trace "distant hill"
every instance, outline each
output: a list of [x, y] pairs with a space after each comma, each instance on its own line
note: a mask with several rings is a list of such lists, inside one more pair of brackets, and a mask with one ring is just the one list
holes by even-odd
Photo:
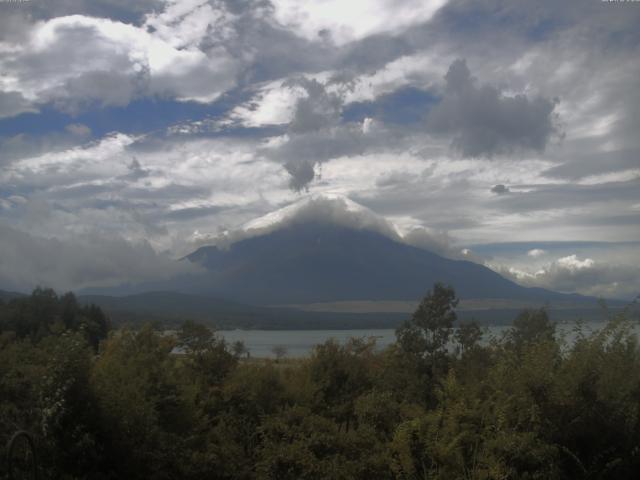
[[309, 312], [287, 308], [272, 308], [248, 305], [212, 298], [173, 292], [157, 291], [127, 296], [83, 295], [78, 297], [81, 303], [99, 305], [117, 323], [137, 323], [151, 321], [157, 321], [174, 326], [187, 319], [200, 321], [214, 326], [219, 329], [240, 328], [275, 329], [312, 329], [373, 328], [394, 328], [408, 316], [403, 313], [343, 313]]
[[[138, 324], [151, 321], [156, 321], [170, 327], [175, 326], [187, 319], [195, 320], [214, 326], [218, 329], [233, 329], [237, 328], [256, 329], [354, 329], [395, 328], [411, 315], [412, 310], [406, 308], [375, 311], [370, 308], [366, 311], [342, 311], [320, 310], [313, 311], [297, 308], [272, 308], [248, 305], [200, 296], [171, 292], [149, 292], [127, 296], [83, 295], [78, 297], [81, 303], [92, 303], [101, 307], [116, 324]], [[489, 309], [471, 305], [458, 309], [458, 318], [463, 321], [475, 320], [483, 324], [510, 324], [522, 308], [499, 306]], [[551, 309], [551, 319], [558, 321], [584, 320], [598, 321], [604, 318], [600, 310], [588, 305], [582, 307]]]
[[4, 301], [8, 301], [15, 298], [19, 298], [25, 296], [25, 294], [21, 293], [8, 291], [0, 290], [0, 300]]

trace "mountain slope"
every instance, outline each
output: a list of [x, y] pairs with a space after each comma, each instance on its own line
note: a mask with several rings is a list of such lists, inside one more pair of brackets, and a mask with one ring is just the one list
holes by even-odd
[[293, 222], [264, 235], [244, 239], [225, 248], [202, 247], [186, 258], [203, 266], [209, 272], [196, 289], [200, 292], [250, 303], [275, 304], [325, 302], [355, 300], [418, 300], [437, 280], [452, 285], [461, 298], [494, 298], [547, 301], [572, 299], [578, 302], [586, 298], [576, 295], [565, 295], [540, 289], [524, 288], [483, 266], [467, 261], [447, 259], [425, 250], [410, 246], [373, 231], [350, 228], [323, 221]]

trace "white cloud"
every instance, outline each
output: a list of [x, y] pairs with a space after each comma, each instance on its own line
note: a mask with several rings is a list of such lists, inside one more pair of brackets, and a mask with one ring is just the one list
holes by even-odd
[[197, 49], [204, 38], [213, 30], [218, 38], [228, 37], [233, 34], [232, 22], [233, 18], [219, 2], [210, 2], [206, 0], [167, 0], [163, 11], [158, 13], [151, 13], [146, 16], [143, 27], [148, 31], [152, 31], [154, 36], [174, 48], [179, 49]]
[[[123, 156], [126, 148], [136, 141], [137, 137], [121, 134], [114, 134], [92, 143], [58, 152], [45, 153], [34, 157], [29, 157], [16, 161], [0, 173], [0, 178], [4, 182], [25, 182], [31, 185], [37, 184], [55, 185], [62, 186], [58, 182], [62, 180], [66, 182], [77, 182], [88, 176], [102, 175], [110, 177], [118, 173], [114, 161]], [[124, 173], [126, 168], [123, 164], [121, 172]], [[73, 175], [72, 179], [68, 175]]]
[[431, 88], [435, 90], [446, 72], [447, 67], [455, 58], [445, 52], [439, 52], [440, 46], [435, 44], [430, 50], [407, 55], [403, 55], [387, 63], [381, 68], [371, 73], [367, 73], [355, 77], [352, 89], [345, 93], [345, 103], [368, 101], [373, 100], [380, 96], [409, 85], [426, 89]]
[[[73, 15], [37, 22], [30, 30], [27, 41], [8, 51], [0, 52], [0, 67], [4, 71], [0, 81], [0, 90], [16, 92], [32, 103], [55, 102], [59, 107], [75, 111], [95, 101], [102, 105], [125, 105], [136, 96], [154, 94], [173, 96], [180, 100], [210, 102], [233, 85], [239, 64], [220, 46], [211, 49], [206, 53], [199, 49], [195, 37], [183, 38], [183, 21], [189, 26], [190, 18], [174, 19], [174, 23], [168, 23], [156, 33], [150, 33], [144, 28], [106, 19]], [[196, 16], [201, 20], [214, 22], [217, 18], [210, 8]], [[162, 19], [150, 19], [151, 24], [160, 27]], [[200, 40], [206, 34], [206, 30], [196, 32]], [[170, 36], [171, 28], [176, 28], [176, 38]]]
[[438, 231], [424, 227], [414, 226], [403, 232], [396, 224], [342, 195], [333, 193], [323, 193], [321, 194], [307, 194], [301, 199], [246, 223], [239, 227], [212, 234], [195, 232], [193, 239], [197, 245], [216, 245], [224, 248], [236, 242], [249, 238], [268, 234], [282, 228], [300, 223], [319, 222], [345, 227], [376, 232], [393, 240], [433, 252], [444, 257], [476, 261], [480, 259], [468, 249], [461, 249], [446, 231]]
[[595, 296], [601, 296], [607, 298], [633, 298], [640, 293], [640, 269], [637, 265], [611, 262], [596, 261], [591, 258], [580, 259], [577, 255], [572, 254], [534, 268], [518, 267], [511, 267], [503, 265], [488, 265], [493, 269], [525, 286], [540, 287], [563, 292], [571, 293], [575, 292]]
[[556, 262], [559, 267], [566, 269], [572, 272], [581, 271], [579, 270], [588, 269], [594, 267], [595, 263], [593, 259], [587, 258], [583, 260], [579, 260], [575, 254], [569, 256], [560, 258]]
[[338, 0], [273, 0], [276, 20], [308, 39], [318, 40], [324, 32], [338, 46], [373, 34], [401, 30], [409, 26], [429, 20], [439, 8], [445, 4], [447, 0], [351, 0], [347, 2]]
[[247, 127], [258, 127], [266, 125], [287, 124], [292, 120], [298, 100], [305, 97], [306, 93], [304, 89], [298, 86], [286, 84], [284, 80], [278, 80], [261, 87], [251, 100], [234, 108], [230, 114], [230, 119], [239, 123]]
[[437, 231], [424, 227], [417, 227], [404, 234], [402, 238], [403, 242], [416, 247], [421, 248], [445, 257], [458, 259], [463, 258], [469, 258], [472, 252], [467, 249], [461, 249], [455, 246], [454, 239], [445, 231]]
[[527, 255], [530, 257], [536, 258], [545, 255], [547, 252], [545, 250], [541, 249], [532, 249], [527, 252]]
[[238, 228], [223, 231], [217, 234], [208, 235], [198, 232], [196, 239], [203, 244], [212, 244], [223, 247], [247, 238], [264, 235], [293, 224], [312, 222], [324, 222], [334, 225], [358, 229], [370, 230], [399, 241], [401, 238], [394, 225], [370, 210], [358, 204], [343, 196], [334, 194], [324, 194], [316, 195], [310, 194], [299, 200], [284, 207], [248, 222]]

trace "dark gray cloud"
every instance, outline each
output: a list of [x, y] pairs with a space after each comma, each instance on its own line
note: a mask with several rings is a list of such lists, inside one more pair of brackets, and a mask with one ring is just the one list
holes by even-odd
[[128, 165], [129, 173], [120, 178], [127, 180], [134, 180], [132, 181], [138, 180], [142, 178], [147, 177], [151, 174], [150, 170], [143, 167], [136, 157], [133, 157], [130, 164]]
[[[488, 85], [478, 86], [464, 60], [456, 60], [451, 65], [445, 77], [446, 83], [439, 103], [434, 95], [420, 89], [403, 87], [381, 97], [374, 103], [346, 106], [346, 94], [352, 86], [348, 77], [335, 77], [341, 88], [336, 88], [331, 79], [323, 84], [317, 80], [299, 79], [288, 84], [304, 88], [306, 95], [297, 100], [289, 127], [289, 135], [286, 141], [266, 155], [284, 164], [291, 175], [300, 175], [291, 182], [298, 190], [313, 180], [309, 166], [340, 157], [373, 153], [379, 149], [407, 148], [418, 135], [418, 127], [426, 120], [428, 134], [451, 139], [451, 145], [460, 151], [464, 157], [486, 157], [530, 150], [542, 153], [552, 137], [559, 134], [554, 101], [539, 97], [529, 99], [526, 95], [505, 96], [496, 88]], [[367, 135], [363, 124], [351, 121], [352, 117], [364, 122], [371, 122], [369, 115], [376, 119], [376, 133]], [[363, 119], [358, 118], [357, 109], [363, 110], [360, 115]], [[296, 162], [301, 162], [300, 167], [295, 167]]]
[[456, 60], [451, 65], [445, 77], [446, 85], [443, 99], [430, 113], [427, 120], [428, 130], [433, 133], [453, 136], [452, 145], [461, 152], [464, 157], [492, 156], [522, 150], [543, 151], [553, 135], [558, 134], [554, 113], [556, 101], [538, 97], [531, 99], [524, 95], [505, 96], [496, 88], [488, 85], [478, 86], [476, 80], [472, 77], [465, 60]]
[[305, 188], [314, 179], [315, 175], [314, 163], [309, 161], [301, 160], [303, 161], [290, 161], [285, 164], [285, 168], [291, 176], [290, 183], [290, 187], [294, 190], [299, 192]]
[[503, 184], [496, 184], [498, 185], [494, 185], [491, 189], [491, 192], [500, 195], [506, 194], [510, 192], [509, 188]]

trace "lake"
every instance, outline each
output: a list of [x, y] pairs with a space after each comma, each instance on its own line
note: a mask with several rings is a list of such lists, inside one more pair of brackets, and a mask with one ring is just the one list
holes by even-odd
[[[391, 329], [358, 329], [356, 330], [222, 330], [217, 332], [228, 342], [243, 341], [250, 353], [251, 357], [268, 358], [274, 358], [273, 347], [282, 346], [286, 348], [286, 357], [295, 358], [309, 356], [314, 346], [323, 343], [327, 340], [333, 338], [343, 345], [350, 337], [375, 337], [379, 348], [383, 348], [396, 341], [395, 330]], [[568, 342], [572, 342], [575, 338], [575, 323], [562, 323], [557, 325], [558, 334], [565, 337]], [[483, 341], [488, 342], [491, 337], [498, 338], [510, 327], [506, 326], [488, 326]], [[584, 330], [593, 331], [602, 327], [605, 323], [590, 322], [583, 324]], [[636, 325], [636, 334], [640, 334], [640, 327]]]

